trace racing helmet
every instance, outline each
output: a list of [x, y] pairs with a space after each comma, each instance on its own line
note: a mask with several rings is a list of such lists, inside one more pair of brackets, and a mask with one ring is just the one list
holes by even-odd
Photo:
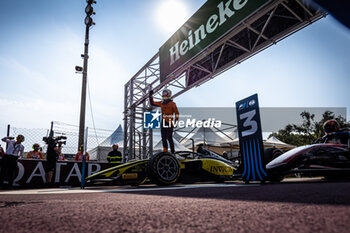
[[335, 132], [339, 130], [339, 124], [336, 120], [332, 119], [333, 120], [328, 120], [323, 124], [323, 128], [325, 133], [328, 134]]
[[171, 99], [172, 92], [170, 92], [172, 91], [168, 89], [164, 89], [162, 93], [162, 99], [164, 100]]

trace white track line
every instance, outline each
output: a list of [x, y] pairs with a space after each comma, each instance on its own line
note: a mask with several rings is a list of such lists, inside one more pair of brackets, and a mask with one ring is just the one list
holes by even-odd
[[0, 195], [10, 195], [43, 194], [72, 194], [95, 193], [107, 193], [130, 192], [137, 192], [158, 191], [175, 190], [188, 189], [201, 188], [234, 187], [238, 187], [243, 186], [248, 187], [257, 186], [261, 184], [252, 184], [248, 185], [242, 184], [197, 184], [195, 185], [173, 186], [161, 187], [155, 186], [157, 187], [141, 188], [143, 187], [131, 188], [125, 188], [123, 187], [119, 189], [81, 189], [76, 187], [72, 188], [40, 189], [18, 190], [4, 191], [0, 191]]

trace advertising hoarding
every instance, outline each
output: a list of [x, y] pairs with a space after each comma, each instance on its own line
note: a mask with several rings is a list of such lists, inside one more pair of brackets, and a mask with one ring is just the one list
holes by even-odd
[[159, 49], [160, 71], [160, 81], [163, 82], [173, 76], [173, 72], [200, 53], [204, 51], [208, 47], [249, 16], [270, 0], [208, 0], [179, 30], [175, 32], [171, 38]]

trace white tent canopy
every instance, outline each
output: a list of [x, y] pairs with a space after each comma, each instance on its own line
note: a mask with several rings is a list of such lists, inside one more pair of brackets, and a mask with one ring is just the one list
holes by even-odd
[[123, 141], [124, 133], [123, 135], [123, 130], [121, 125], [119, 125], [117, 129], [108, 137], [102, 142], [98, 145], [101, 146], [112, 146], [112, 145], [117, 143], [120, 146], [119, 142]]
[[[100, 145], [88, 151], [90, 158], [95, 158], [99, 161], [107, 161], [107, 156], [110, 151], [112, 151], [112, 145], [108, 146], [106, 146]], [[119, 145], [119, 151], [123, 153], [123, 146], [122, 148], [123, 142], [121, 141], [120, 143], [116, 143]]]
[[285, 143], [276, 138], [276, 137], [273, 136], [269, 138], [265, 140], [264, 141], [264, 145], [276, 147], [291, 149], [296, 147], [295, 146]]
[[175, 132], [174, 131], [173, 138], [179, 142], [180, 142], [183, 137], [183, 135], [182, 137], [179, 133]]
[[[173, 140], [174, 142], [175, 151], [190, 151], [189, 149], [180, 144], [177, 140]], [[159, 152], [163, 151], [163, 147], [162, 140], [158, 141], [153, 147], [153, 151], [155, 152]], [[168, 144], [168, 149], [170, 152], [170, 147]]]
[[[296, 146], [285, 143], [274, 137], [269, 137], [271, 138], [265, 139], [263, 141], [264, 146], [269, 147], [275, 147], [285, 149], [289, 149], [296, 148], [294, 147]], [[221, 143], [221, 146], [227, 146], [229, 143], [232, 146], [239, 146], [239, 138], [235, 138], [234, 140], [228, 143]]]
[[222, 144], [227, 143], [225, 144], [229, 143], [231, 144], [233, 142], [237, 141], [239, 137], [238, 132], [238, 130], [236, 126], [233, 130], [234, 131], [227, 132], [223, 132], [225, 133], [223, 137], [223, 141], [225, 142], [221, 143]]
[[107, 161], [107, 155], [112, 149], [112, 145], [117, 144], [119, 145], [119, 151], [123, 152], [123, 130], [120, 124], [117, 129], [108, 137], [103, 141], [96, 147], [88, 151], [89, 155], [90, 153], [90, 158], [95, 158], [99, 161]]

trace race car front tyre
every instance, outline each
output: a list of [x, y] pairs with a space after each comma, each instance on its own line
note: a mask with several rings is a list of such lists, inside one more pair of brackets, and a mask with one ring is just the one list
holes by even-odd
[[156, 184], [159, 185], [168, 185], [172, 184], [176, 182], [180, 175], [180, 166], [179, 162], [174, 155], [168, 152], [160, 152], [152, 156], [148, 163], [148, 176], [151, 182]]

